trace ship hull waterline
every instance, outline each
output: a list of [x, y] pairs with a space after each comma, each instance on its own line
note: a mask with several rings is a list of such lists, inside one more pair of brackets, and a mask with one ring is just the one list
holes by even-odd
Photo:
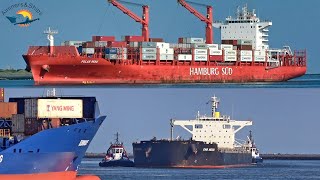
[[189, 168], [196, 169], [194, 168], [202, 169], [225, 168], [245, 167], [253, 165], [251, 164], [252, 158], [250, 152], [245, 151], [240, 149], [236, 150], [236, 149], [223, 150], [218, 148], [217, 144], [206, 144], [202, 142], [192, 141], [163, 141], [143, 141], [140, 143], [133, 143], [134, 162], [136, 167], [159, 168]]
[[283, 66], [270, 68], [263, 66], [233, 66], [235, 65], [226, 66], [186, 65], [134, 65], [114, 64], [104, 59], [96, 58], [93, 60], [85, 60], [82, 58], [60, 58], [56, 57], [52, 58], [44, 57], [37, 57], [26, 55], [24, 55], [25, 60], [32, 71], [34, 81], [36, 85], [65, 84], [73, 85], [74, 84], [172, 84], [195, 83], [241, 83], [264, 82], [280, 82], [289, 80], [304, 75], [306, 72], [306, 66]]

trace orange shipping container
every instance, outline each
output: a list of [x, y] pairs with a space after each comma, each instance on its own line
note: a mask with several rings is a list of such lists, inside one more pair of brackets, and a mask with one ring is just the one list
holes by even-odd
[[4, 88], [0, 88], [0, 102], [4, 102]]
[[60, 127], [60, 123], [61, 125], [60, 120], [59, 118], [52, 118], [51, 121], [52, 128], [56, 128]]
[[17, 103], [15, 102], [0, 102], [0, 118], [11, 118], [13, 114], [17, 114]]

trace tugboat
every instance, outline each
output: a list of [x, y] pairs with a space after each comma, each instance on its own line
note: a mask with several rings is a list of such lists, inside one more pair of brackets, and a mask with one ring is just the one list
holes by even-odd
[[252, 156], [252, 162], [253, 164], [262, 163], [263, 161], [262, 156], [261, 158], [258, 150], [254, 142], [253, 136], [252, 135], [252, 131], [250, 131], [249, 134], [247, 143], [248, 147], [247, 148], [251, 150]]
[[129, 159], [125, 150], [122, 141], [120, 144], [119, 139], [119, 134], [118, 132], [114, 135], [116, 135], [116, 138], [115, 143], [111, 143], [111, 144], [104, 159], [102, 159], [102, 160], [99, 164], [100, 167], [134, 167], [134, 162]]

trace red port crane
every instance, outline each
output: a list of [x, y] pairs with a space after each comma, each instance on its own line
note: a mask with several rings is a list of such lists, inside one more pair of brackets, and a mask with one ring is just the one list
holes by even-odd
[[189, 4], [187, 2], [203, 6], [203, 4], [195, 3], [196, 2], [191, 2], [183, 0], [178, 0], [179, 5], [180, 4], [189, 11], [202, 21], [206, 23], [206, 43], [208, 44], [212, 44], [213, 42], [213, 30], [212, 32], [213, 17], [212, 13], [213, 9], [212, 6], [206, 6], [207, 8], [207, 15], [205, 16], [203, 15], [194, 8]]
[[126, 14], [137, 22], [140, 22], [138, 23], [142, 24], [142, 36], [144, 37], [144, 41], [149, 41], [149, 6], [135, 3], [131, 2], [127, 2], [123, 1], [122, 2], [131, 4], [136, 5], [142, 6], [143, 10], [143, 14], [141, 18], [137, 15], [121, 4], [120, 1], [114, 0], [108, 0], [108, 2], [112, 4], [112, 5], [116, 7], [120, 10], [125, 14]]

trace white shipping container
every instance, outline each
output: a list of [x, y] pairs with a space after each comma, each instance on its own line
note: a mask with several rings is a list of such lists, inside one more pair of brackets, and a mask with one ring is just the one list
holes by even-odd
[[186, 38], [186, 42], [183, 43], [204, 43], [204, 39], [202, 38]]
[[157, 58], [156, 54], [143, 54], [142, 56], [142, 60], [156, 60], [156, 56]]
[[252, 56], [241, 56], [240, 59], [240, 61], [245, 62], [251, 62], [252, 60]]
[[157, 48], [142, 48], [142, 53], [145, 54], [153, 54], [157, 53]]
[[194, 49], [194, 54], [197, 55], [207, 55], [207, 49]]
[[94, 48], [82, 48], [82, 53], [89, 54], [94, 54]]
[[95, 42], [95, 47], [103, 47], [107, 46], [107, 42], [101, 41], [95, 41], [94, 44]]
[[222, 51], [223, 49], [226, 50], [233, 50], [233, 45], [226, 44], [222, 44], [221, 43], [220, 48]]
[[207, 49], [207, 44], [200, 43], [198, 44], [191, 44], [191, 47], [194, 48], [203, 49]]
[[237, 57], [235, 56], [224, 56], [224, 61], [229, 62], [233, 62], [237, 61]]
[[237, 51], [235, 50], [224, 50], [224, 55], [227, 56], [236, 56], [237, 55]]
[[255, 56], [254, 59], [255, 57], [254, 61], [257, 62], [265, 62], [266, 58], [265, 56]]
[[112, 59], [110, 60], [115, 59], [127, 59], [127, 54], [106, 54], [105, 57], [107, 59]]
[[220, 50], [213, 48], [209, 48], [209, 55], [222, 55], [222, 50]]
[[177, 57], [178, 60], [187, 61], [191, 61], [192, 59], [192, 55], [180, 54], [178, 54], [178, 59]]
[[83, 116], [83, 101], [79, 99], [38, 99], [38, 118], [82, 118]]
[[183, 44], [179, 43], [181, 44], [177, 44], [176, 48], [191, 48], [191, 44]]
[[82, 43], [86, 42], [84, 41], [64, 41], [66, 42], [62, 43], [62, 45], [67, 46], [76, 46], [77, 47], [82, 46]]
[[241, 56], [252, 56], [252, 51], [246, 50], [241, 50], [240, 53]]
[[168, 43], [161, 42], [157, 42], [156, 45], [157, 48], [162, 48], [166, 49], [170, 48], [170, 44]]
[[218, 50], [219, 49], [219, 45], [217, 44], [207, 44], [207, 48]]
[[160, 55], [161, 54], [174, 54], [174, 49], [172, 48], [159, 48]]
[[173, 60], [174, 59], [174, 55], [172, 54], [160, 54], [160, 60]]
[[207, 57], [208, 59], [207, 55], [194, 55], [194, 60], [197, 61], [207, 61]]
[[129, 45], [131, 47], [139, 47], [139, 42], [130, 42]]
[[255, 50], [257, 51], [254, 51], [254, 55], [257, 56], [265, 56], [266, 55], [266, 51], [263, 50], [259, 51]]

